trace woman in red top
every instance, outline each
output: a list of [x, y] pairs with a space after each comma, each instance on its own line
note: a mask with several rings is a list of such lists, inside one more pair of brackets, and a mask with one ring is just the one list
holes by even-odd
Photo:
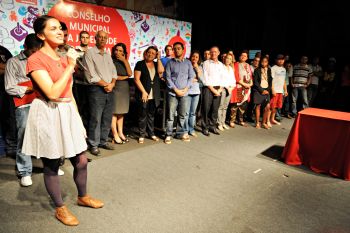
[[87, 159], [85, 153], [87, 146], [85, 139], [85, 131], [72, 94], [72, 76], [78, 55], [75, 50], [70, 49], [65, 57], [59, 57], [56, 51], [58, 45], [63, 44], [63, 33], [59, 21], [53, 17], [45, 15], [37, 18], [33, 25], [35, 33], [38, 38], [42, 42], [42, 46], [39, 51], [34, 54], [28, 59], [27, 68], [27, 74], [31, 79], [37, 95], [32, 104], [29, 114], [23, 143], [22, 152], [28, 155], [32, 155], [42, 159], [44, 167], [44, 180], [46, 188], [52, 199], [56, 207], [56, 218], [66, 225], [74, 226], [80, 224], [77, 219], [67, 208], [64, 204], [61, 195], [59, 178], [57, 174], [60, 164], [62, 164], [65, 158], [69, 158], [74, 168], [73, 177], [78, 190], [78, 194], [77, 201], [78, 205], [96, 208], [101, 208], [104, 204], [100, 201], [92, 198], [86, 194], [87, 170]]
[[234, 128], [237, 115], [238, 111], [238, 123], [243, 126], [246, 126], [243, 116], [246, 110], [248, 105], [250, 94], [250, 89], [253, 84], [253, 73], [249, 64], [246, 62], [248, 58], [248, 51], [244, 50], [239, 57], [239, 61], [234, 64], [234, 68], [236, 81], [236, 87], [233, 89], [230, 102], [232, 104], [231, 106], [230, 123], [230, 127]]

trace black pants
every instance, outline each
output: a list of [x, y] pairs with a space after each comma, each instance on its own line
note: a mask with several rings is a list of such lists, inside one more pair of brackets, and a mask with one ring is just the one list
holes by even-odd
[[150, 100], [144, 103], [140, 99], [138, 104], [139, 112], [139, 117], [138, 121], [139, 127], [139, 136], [143, 138], [146, 136], [146, 130], [147, 132], [149, 137], [155, 136], [154, 135], [154, 120], [156, 109], [155, 100], [154, 99]]
[[196, 111], [196, 125], [199, 125], [197, 126], [201, 125], [202, 115], [202, 103], [203, 99], [202, 94], [203, 96], [202, 91], [202, 89], [204, 88], [200, 87], [200, 92], [199, 99]]
[[4, 85], [0, 89], [0, 117], [3, 134], [5, 139], [6, 147], [6, 153], [8, 154], [15, 155], [17, 150], [17, 131], [16, 124], [15, 107], [13, 99], [13, 97], [7, 94], [4, 89]]
[[[254, 109], [255, 111], [255, 105], [253, 101], [250, 101], [247, 105], [247, 110], [245, 112], [245, 116], [247, 121], [251, 122], [255, 122], [254, 117], [255, 113]], [[250, 100], [253, 100], [253, 91], [251, 91]]]
[[73, 86], [73, 90], [74, 98], [75, 98], [79, 113], [82, 119], [85, 129], [88, 129], [89, 115], [89, 100], [88, 102], [89, 85], [74, 83]]
[[95, 147], [106, 144], [108, 140], [108, 136], [111, 129], [111, 123], [113, 114], [113, 110], [115, 106], [115, 89], [111, 92], [108, 93], [104, 91], [103, 87], [97, 86], [92, 84], [89, 88], [89, 120], [88, 137], [88, 141], [91, 147]]
[[202, 131], [216, 128], [218, 116], [218, 111], [220, 104], [221, 96], [214, 96], [213, 94], [208, 87], [203, 87], [202, 92], [202, 98], [203, 96], [202, 105]]

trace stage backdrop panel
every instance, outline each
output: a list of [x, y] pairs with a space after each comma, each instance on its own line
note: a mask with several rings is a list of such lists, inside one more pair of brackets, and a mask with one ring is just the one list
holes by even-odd
[[0, 0], [0, 44], [8, 49], [13, 55], [17, 55], [23, 48], [24, 39], [28, 34], [33, 32], [33, 23], [38, 16], [45, 14], [51, 15], [56, 17], [61, 21], [65, 22], [68, 28], [68, 43], [74, 47], [79, 45], [79, 32], [82, 30], [88, 31], [91, 36], [91, 42], [90, 47], [94, 46], [94, 35], [99, 30], [106, 30], [109, 34], [109, 38], [107, 48], [109, 52], [113, 45], [119, 42], [123, 42], [127, 45], [128, 53], [128, 58], [133, 69], [137, 61], [143, 59], [143, 52], [149, 45], [156, 45], [164, 56], [164, 47], [168, 44], [172, 44], [178, 41], [184, 43], [186, 48], [186, 57], [189, 57], [191, 49], [191, 23], [158, 16], [94, 5], [85, 3], [69, 1], [43, 0]]

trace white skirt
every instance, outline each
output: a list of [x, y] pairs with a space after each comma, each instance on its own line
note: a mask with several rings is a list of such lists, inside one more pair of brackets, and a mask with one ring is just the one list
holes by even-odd
[[38, 158], [43, 157], [50, 159], [57, 159], [61, 157], [71, 158], [86, 150], [87, 146], [85, 138], [85, 131], [80, 117], [73, 103], [71, 102], [49, 102], [39, 99], [34, 99], [31, 105], [26, 126], [26, 127], [22, 149], [22, 153], [33, 156]]

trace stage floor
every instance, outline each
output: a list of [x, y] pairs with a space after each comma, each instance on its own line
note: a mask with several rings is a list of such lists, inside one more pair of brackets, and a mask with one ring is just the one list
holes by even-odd
[[63, 168], [65, 174], [61, 179], [62, 194], [67, 205], [80, 221], [79, 227], [66, 227], [55, 219], [54, 210], [44, 186], [41, 162], [34, 158], [33, 186], [26, 188], [20, 187], [14, 168], [15, 161], [11, 158], [0, 158], [0, 232], [53, 233], [69, 232], [138, 233], [279, 233], [309, 233], [332, 232], [343, 233], [350, 232], [350, 197], [349, 181], [315, 173], [301, 166], [294, 167], [284, 164], [279, 158], [294, 120], [283, 119], [282, 125], [274, 127], [270, 130], [257, 130], [251, 126], [246, 128], [239, 126], [224, 132], [219, 136], [213, 135], [206, 137], [200, 134], [198, 138], [191, 139], [189, 143], [176, 140], [170, 145], [166, 145], [161, 141], [157, 143], [147, 139], [144, 145], [140, 145], [133, 139], [128, 144], [116, 145], [116, 151], [102, 151], [102, 157], [88, 156], [94, 160], [88, 165], [88, 193], [105, 201], [105, 207], [97, 210], [80, 207], [75, 204], [76, 190], [72, 177], [72, 168], [68, 160]]

